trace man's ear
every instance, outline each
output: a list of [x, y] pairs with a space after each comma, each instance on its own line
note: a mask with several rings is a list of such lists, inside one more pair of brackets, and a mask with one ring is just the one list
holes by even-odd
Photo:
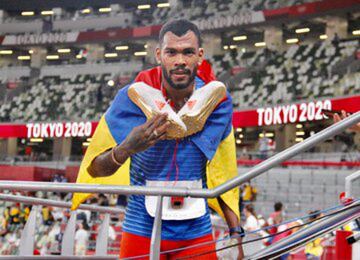
[[204, 58], [204, 49], [203, 48], [199, 48], [199, 59], [198, 64], [200, 65], [202, 62]]
[[157, 47], [155, 50], [155, 55], [157, 63], [160, 64], [161, 62], [161, 51], [160, 47]]

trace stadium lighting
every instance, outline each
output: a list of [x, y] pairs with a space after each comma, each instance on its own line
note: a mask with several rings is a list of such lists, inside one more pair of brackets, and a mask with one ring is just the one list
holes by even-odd
[[36, 13], [33, 11], [24, 11], [20, 13], [22, 14], [20, 15], [25, 16], [32, 16]]
[[58, 49], [57, 52], [60, 53], [70, 53], [71, 51], [71, 49], [67, 48], [63, 49]]
[[87, 138], [86, 142], [87, 140], [87, 142], [91, 142], [92, 138]]
[[303, 126], [302, 124], [297, 124], [296, 127], [297, 129], [301, 129]]
[[264, 136], [269, 137], [274, 137], [274, 133], [270, 132], [264, 134], [266, 135]]
[[99, 12], [104, 13], [111, 12], [112, 9], [109, 7], [105, 7], [103, 8], [99, 8]]
[[116, 53], [106, 53], [103, 55], [107, 58], [113, 58], [118, 57], [118, 54]]
[[246, 52], [246, 48], [242, 48], [241, 50], [244, 54]]
[[113, 87], [115, 84], [114, 80], [109, 80], [107, 83], [108, 86]]
[[33, 54], [34, 52], [34, 50], [30, 49], [28, 52], [29, 54]]
[[263, 132], [262, 134], [261, 132], [259, 135], [259, 138], [263, 138], [264, 136]]
[[17, 59], [20, 60], [30, 60], [31, 58], [31, 56], [29, 55], [25, 55], [21, 56], [18, 56]]
[[296, 29], [295, 31], [297, 34], [306, 33], [310, 32], [310, 29], [308, 28], [298, 28], [300, 29]]
[[229, 47], [226, 45], [224, 46], [223, 47], [224, 50], [228, 50]]
[[241, 144], [243, 142], [241, 140], [237, 139], [236, 142], [237, 144]]
[[55, 60], [59, 59], [59, 55], [47, 55], [46, 58], [48, 60]]
[[239, 138], [243, 138], [245, 136], [243, 134], [239, 134]]
[[295, 38], [290, 38], [292, 39], [288, 39], [287, 38], [286, 43], [291, 44], [300, 42], [299, 41], [299, 39]]
[[235, 45], [230, 45], [229, 48], [232, 49], [236, 49], [237, 46]]
[[304, 136], [305, 134], [305, 132], [303, 131], [297, 131], [296, 134], [298, 136]]
[[150, 9], [151, 7], [151, 5], [150, 4], [146, 4], [144, 5], [138, 5], [137, 9], [138, 8], [140, 10]]
[[239, 36], [234, 36], [233, 39], [235, 41], [242, 41], [247, 39], [247, 36], [246, 35], [243, 35]]
[[54, 11], [50, 10], [44, 10], [46, 11], [41, 11], [41, 15], [45, 15], [43, 16], [48, 15], [53, 15], [54, 13]]
[[352, 34], [355, 35], [360, 35], [360, 30], [356, 30], [352, 31]]
[[320, 34], [319, 39], [324, 40], [325, 40], [329, 37], [325, 34], [322, 35], [321, 36]]
[[13, 50], [0, 50], [0, 54], [3, 55], [9, 55], [13, 54]]
[[301, 142], [305, 139], [299, 137], [294, 140], [297, 142]]
[[147, 52], [145, 51], [138, 51], [140, 52], [135, 52], [134, 55], [137, 56], [146, 56], [147, 54]]
[[116, 46], [115, 49], [118, 50], [128, 50], [129, 48], [129, 46], [124, 46], [126, 45], [122, 46]]
[[147, 49], [148, 45], [146, 44], [145, 43], [144, 48]]
[[86, 147], [88, 147], [90, 144], [90, 142], [83, 142], [82, 145]]
[[266, 46], [266, 43], [264, 42], [258, 42], [253, 45], [256, 47], [262, 47]]
[[91, 13], [91, 10], [88, 8], [81, 10], [82, 15], [83, 14], [87, 14]]
[[236, 128], [236, 132], [242, 132], [242, 128]]
[[170, 7], [170, 3], [158, 3], [157, 6], [159, 8], [161, 8]]
[[80, 54], [77, 54], [76, 57], [78, 59], [82, 59], [84, 57]]
[[43, 138], [30, 138], [30, 142], [43, 142]]

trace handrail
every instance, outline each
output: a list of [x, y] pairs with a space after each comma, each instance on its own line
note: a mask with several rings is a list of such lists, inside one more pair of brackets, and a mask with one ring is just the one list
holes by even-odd
[[[21, 203], [35, 205], [50, 206], [62, 208], [66, 208], [70, 209], [72, 204], [70, 203], [72, 202], [66, 202], [54, 200], [37, 198], [18, 195], [4, 194], [0, 193], [0, 200], [15, 202], [19, 202]], [[94, 205], [88, 205], [82, 204], [77, 208], [79, 209], [99, 212], [100, 213], [105, 213], [116, 214], [125, 213], [125, 210], [123, 209], [111, 207], [98, 206]]]
[[314, 239], [334, 230], [359, 217], [360, 215], [360, 203], [359, 201], [344, 207], [346, 208], [341, 209], [335, 214], [326, 218], [322, 219], [311, 224], [306, 228], [302, 229], [291, 235], [282, 239], [276, 243], [246, 258], [247, 259], [255, 260], [256, 259], [272, 259], [292, 250], [297, 248]]
[[348, 199], [349, 198], [353, 196], [352, 191], [352, 183], [356, 180], [360, 178], [360, 170], [350, 175], [345, 178], [345, 195]]
[[0, 181], [0, 189], [12, 190], [35, 191], [71, 192], [88, 193], [126, 194], [162, 196], [183, 196], [209, 198], [217, 197], [221, 194], [226, 192], [255, 177], [297, 154], [310, 148], [318, 143], [331, 137], [360, 121], [360, 110], [358, 112], [331, 126], [295, 145], [273, 156], [252, 168], [250, 171], [242, 175], [233, 178], [213, 189], [170, 188], [149, 187], [135, 186], [111, 185], [98, 185], [82, 184], [60, 183], [38, 182], [27, 182], [7, 181]]

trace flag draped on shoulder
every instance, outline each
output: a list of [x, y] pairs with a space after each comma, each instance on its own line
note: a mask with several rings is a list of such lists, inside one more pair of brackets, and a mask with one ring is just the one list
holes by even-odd
[[[95, 178], [90, 175], [87, 169], [95, 158], [99, 155], [124, 141], [133, 128], [146, 122], [146, 117], [142, 112], [129, 98], [127, 94], [128, 86], [120, 90], [110, 107], [102, 117], [94, 134], [80, 166], [80, 168], [77, 179], [77, 183], [112, 185], [129, 185], [130, 164], [131, 159], [129, 159], [112, 175], [108, 177], [99, 177]], [[192, 141], [196, 144], [209, 160], [207, 167], [207, 184], [209, 189], [213, 188], [223, 183], [237, 175], [237, 168], [234, 136], [231, 123], [232, 113], [232, 104], [230, 94], [222, 101], [210, 116], [207, 123], [205, 125], [204, 130], [190, 137]], [[140, 72], [135, 79], [135, 82], [143, 82], [157, 89], [161, 89], [161, 82], [162, 74], [161, 67], [156, 67], [148, 70]], [[239, 218], [239, 190], [236, 188], [221, 195], [222, 200], [234, 211]], [[205, 61], [198, 67], [197, 76], [206, 84], [216, 79], [210, 65]], [[75, 193], [73, 197], [72, 206], [73, 211], [92, 194], [79, 193]], [[217, 199], [209, 199], [209, 205], [223, 217], [224, 216], [218, 203]]]

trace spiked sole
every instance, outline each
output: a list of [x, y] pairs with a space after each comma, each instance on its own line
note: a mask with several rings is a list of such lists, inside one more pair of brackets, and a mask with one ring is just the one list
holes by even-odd
[[186, 135], [187, 136], [194, 134], [202, 130], [206, 121], [209, 116], [220, 102], [226, 95], [226, 90], [225, 86], [221, 87], [218, 87], [205, 102], [205, 105], [202, 106], [200, 110], [189, 113], [185, 113], [185, 114], [180, 116], [180, 117], [185, 124], [187, 128]]
[[[131, 100], [140, 108], [147, 118], [148, 120], [152, 118], [154, 116], [160, 113], [160, 111], [157, 111], [147, 104], [143, 97], [141, 96], [135, 88], [130, 87], [128, 90], [128, 95]], [[166, 135], [166, 139], [175, 139], [182, 138], [185, 136], [186, 132], [186, 128], [180, 125], [174, 120], [170, 118], [168, 118], [170, 125], [167, 130]]]

